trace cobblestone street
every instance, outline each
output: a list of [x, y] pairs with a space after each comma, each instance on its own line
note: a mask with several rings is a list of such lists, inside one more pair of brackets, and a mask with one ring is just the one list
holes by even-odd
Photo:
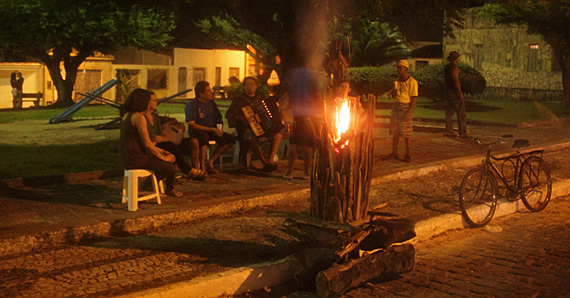
[[570, 197], [554, 199], [543, 212], [535, 213], [524, 212], [501, 218], [494, 218], [486, 228], [454, 231], [416, 245], [417, 253], [413, 272], [403, 275], [400, 279], [384, 283], [370, 284], [365, 288], [358, 288], [347, 293], [343, 297], [445, 297], [449, 296], [462, 297], [570, 297], [570, 250], [568, 246], [570, 242]]

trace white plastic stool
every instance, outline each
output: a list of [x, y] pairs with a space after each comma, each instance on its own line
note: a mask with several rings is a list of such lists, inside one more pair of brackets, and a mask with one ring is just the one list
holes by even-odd
[[[158, 184], [155, 174], [151, 171], [140, 169], [134, 169], [130, 170], [125, 170], [124, 173], [123, 189], [122, 200], [123, 203], [128, 202], [128, 211], [137, 211], [138, 207], [138, 202], [146, 200], [157, 199], [158, 204], [161, 204], [160, 192], [165, 192], [161, 180]], [[155, 193], [142, 197], [138, 197], [138, 179], [141, 178], [147, 177], [151, 176], [153, 187], [153, 192]]]

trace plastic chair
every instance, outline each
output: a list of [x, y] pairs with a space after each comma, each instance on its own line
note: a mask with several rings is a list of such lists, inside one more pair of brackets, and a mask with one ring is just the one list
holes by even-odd
[[[157, 181], [155, 174], [151, 171], [140, 169], [133, 169], [129, 170], [125, 170], [124, 175], [123, 186], [122, 203], [128, 202], [128, 211], [137, 211], [138, 207], [138, 202], [147, 200], [156, 199], [159, 205], [160, 203], [161, 205], [160, 192], [164, 192], [162, 181], [158, 182]], [[138, 196], [138, 182], [139, 178], [149, 177], [151, 176], [153, 187], [153, 192], [152, 194], [141, 197]]]

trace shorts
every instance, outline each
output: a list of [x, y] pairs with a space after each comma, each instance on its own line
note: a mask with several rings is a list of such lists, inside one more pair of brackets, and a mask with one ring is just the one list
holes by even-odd
[[407, 138], [411, 138], [413, 126], [412, 128], [412, 119], [406, 120], [405, 121], [404, 116], [407, 111], [409, 107], [409, 103], [404, 103], [394, 102], [392, 106], [391, 118], [390, 123], [391, 133], [399, 132], [400, 137]]
[[312, 147], [316, 146], [318, 141], [317, 136], [317, 129], [314, 121], [311, 117], [301, 116], [297, 116], [299, 117], [294, 117], [295, 121], [294, 123], [293, 134], [289, 141], [293, 144], [300, 146], [305, 146]]
[[227, 133], [223, 133], [223, 135], [219, 136], [212, 132], [207, 132], [200, 130], [194, 129], [190, 131], [189, 138], [194, 138], [198, 140], [199, 146], [207, 145], [210, 140], [215, 140], [218, 146], [222, 146], [235, 143], [235, 137]]

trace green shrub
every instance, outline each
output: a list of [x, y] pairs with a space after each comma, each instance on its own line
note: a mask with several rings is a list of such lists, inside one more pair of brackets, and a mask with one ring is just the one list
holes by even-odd
[[380, 67], [357, 67], [349, 68], [345, 74], [345, 78], [349, 81], [354, 94], [373, 94], [378, 96], [388, 91], [392, 88], [392, 82], [397, 79], [397, 74], [394, 67], [386, 66]]
[[[420, 96], [429, 98], [435, 100], [441, 99], [444, 87], [444, 71], [445, 63], [440, 63], [442, 64], [429, 65], [422, 68], [415, 72], [412, 76], [418, 81], [419, 87], [419, 92]], [[459, 63], [459, 67], [461, 71], [460, 80], [461, 87], [464, 94], [479, 94], [483, 92], [486, 86], [486, 81], [480, 72], [468, 65], [463, 63]]]
[[[245, 92], [243, 88], [243, 84], [241, 82], [237, 82], [225, 87], [225, 93], [227, 94], [227, 98], [232, 99], [236, 97], [241, 96], [245, 94]], [[265, 97], [268, 97], [270, 92], [270, 87], [266, 84], [258, 84], [257, 89], [257, 93]]]

